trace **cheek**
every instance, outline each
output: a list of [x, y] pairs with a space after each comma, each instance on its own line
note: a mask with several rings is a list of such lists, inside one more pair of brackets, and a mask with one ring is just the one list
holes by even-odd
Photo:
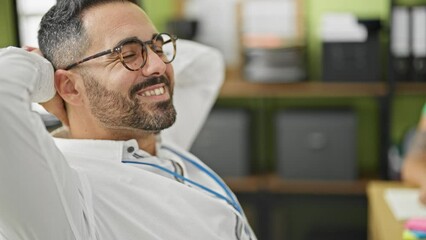
[[170, 64], [168, 64], [166, 70], [165, 75], [166, 73], [166, 75], [170, 81], [172, 89], [174, 87], [175, 79], [174, 70], [172, 65]]
[[119, 92], [125, 95], [128, 93], [130, 87], [136, 82], [137, 78], [136, 74], [131, 74], [134, 73], [127, 70], [124, 71], [120, 71], [115, 73], [111, 73], [106, 76], [103, 80], [104, 81], [104, 85], [108, 90], [113, 91]]

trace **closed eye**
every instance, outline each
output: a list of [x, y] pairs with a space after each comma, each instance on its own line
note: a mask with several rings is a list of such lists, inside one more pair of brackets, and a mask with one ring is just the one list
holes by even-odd
[[125, 62], [130, 62], [135, 60], [138, 56], [138, 54], [130, 52], [127, 53], [123, 54], [122, 53], [122, 57]]
[[123, 53], [123, 58], [125, 59], [134, 57], [135, 56], [137, 55], [133, 53], [128, 53], [130, 54], [126, 54], [124, 55]]
[[160, 55], [164, 53], [162, 47], [160, 46], [152, 45], [150, 46], [153, 51], [157, 54]]

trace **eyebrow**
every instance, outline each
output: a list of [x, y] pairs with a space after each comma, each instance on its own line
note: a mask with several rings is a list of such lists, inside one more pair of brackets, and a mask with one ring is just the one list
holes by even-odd
[[119, 46], [125, 42], [131, 40], [138, 40], [142, 42], [144, 42], [152, 40], [155, 36], [159, 34], [158, 32], [154, 32], [151, 37], [151, 39], [145, 41], [140, 39], [136, 36], [128, 37], [117, 42], [114, 46], [115, 47]]
[[[112, 47], [112, 49], [113, 49], [121, 45], [125, 42], [132, 40], [137, 40], [141, 41], [135, 36], [131, 36], [133, 37], [129, 37], [121, 40]], [[106, 57], [110, 59], [114, 59], [117, 57], [113, 54], [115, 53], [114, 51], [112, 52], [106, 56]]]
[[130, 37], [129, 37], [121, 40], [114, 45], [114, 48], [119, 46], [123, 44], [125, 42], [132, 40], [137, 40], [141, 41], [138, 37], [134, 36]]

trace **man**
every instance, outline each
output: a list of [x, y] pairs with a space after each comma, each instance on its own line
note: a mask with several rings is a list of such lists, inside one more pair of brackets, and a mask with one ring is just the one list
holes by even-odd
[[422, 112], [422, 116], [419, 122], [415, 137], [413, 142], [404, 160], [402, 170], [402, 179], [407, 182], [415, 185], [420, 187], [420, 201], [424, 204], [426, 204], [426, 104]]
[[[175, 38], [167, 34], [159, 34], [143, 11], [131, 2], [118, 0], [69, 0], [58, 2], [41, 20], [39, 35], [40, 49], [56, 70], [40, 56], [14, 48], [0, 51], [0, 133], [0, 238], [5, 239], [38, 239], [42, 240], [73, 239], [129, 240], [136, 239], [256, 239], [235, 196], [216, 174], [195, 157], [178, 147], [175, 136], [183, 139], [182, 147], [188, 147], [206, 114], [206, 110], [195, 112], [208, 106], [202, 98], [214, 99], [215, 86], [204, 86], [203, 73], [189, 72], [180, 75], [181, 81], [175, 95], [181, 107], [179, 118], [189, 121], [177, 122], [180, 126], [161, 139], [158, 133], [174, 124], [176, 113], [173, 104], [174, 75], [171, 63], [175, 56]], [[30, 100], [41, 102], [50, 111], [56, 114], [68, 127], [67, 138], [54, 140], [44, 131], [42, 123], [30, 109]], [[218, 59], [216, 54], [205, 54], [201, 46], [193, 45], [192, 52], [199, 53], [195, 62], [187, 64], [196, 65]], [[220, 69], [221, 65], [211, 61], [212, 69]], [[54, 80], [56, 93], [52, 86]]]

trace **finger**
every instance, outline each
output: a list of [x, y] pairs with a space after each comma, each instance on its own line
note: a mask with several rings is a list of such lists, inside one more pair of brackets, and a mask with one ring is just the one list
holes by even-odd
[[29, 52], [37, 54], [44, 57], [41, 51], [39, 50], [41, 49], [36, 48], [31, 51]]
[[65, 105], [63, 100], [57, 93], [52, 99], [47, 102], [41, 104], [46, 110], [57, 117], [64, 125], [69, 126], [69, 122], [65, 107]]
[[64, 112], [59, 113], [57, 117], [58, 117], [58, 118], [62, 123], [64, 125], [68, 127], [69, 127], [69, 122], [66, 112], [62, 111]]
[[69, 123], [68, 118], [66, 112], [62, 109], [60, 110], [51, 110], [51, 112], [49, 112], [55, 116], [55, 117], [59, 119], [63, 125], [69, 126]]
[[36, 49], [35, 47], [28, 46], [24, 46], [21, 48], [29, 52], [30, 52]]
[[58, 95], [56, 95], [56, 107], [51, 110], [53, 110], [56, 112], [52, 113], [61, 121], [63, 125], [69, 126], [69, 121], [68, 116], [66, 112], [66, 109], [65, 104], [62, 98]]
[[30, 46], [24, 46], [21, 48], [29, 52], [37, 54], [41, 56], [43, 56], [43, 55], [39, 48], [34, 47]]
[[420, 197], [419, 195], [420, 202], [426, 205], [426, 192], [422, 191], [421, 193], [420, 191]]

